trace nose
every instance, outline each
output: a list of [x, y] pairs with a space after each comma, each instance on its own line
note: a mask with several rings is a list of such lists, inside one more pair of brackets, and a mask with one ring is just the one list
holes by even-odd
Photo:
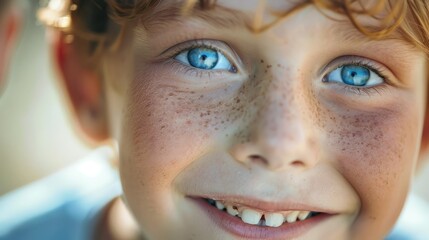
[[[297, 98], [292, 96], [284, 98], [279, 96], [278, 92], [283, 90], [277, 90], [273, 91], [268, 91], [268, 97], [264, 98], [255, 113], [252, 119], [246, 128], [245, 138], [238, 141], [231, 148], [230, 153], [235, 160], [250, 167], [253, 165], [260, 165], [273, 171], [280, 171], [289, 168], [299, 168], [303, 169], [310, 168], [317, 164], [319, 156], [319, 143], [317, 140], [316, 129], [309, 112], [305, 110], [309, 101], [304, 97]], [[296, 94], [296, 92], [290, 92], [290, 94]], [[286, 95], [280, 92], [280, 96]]]

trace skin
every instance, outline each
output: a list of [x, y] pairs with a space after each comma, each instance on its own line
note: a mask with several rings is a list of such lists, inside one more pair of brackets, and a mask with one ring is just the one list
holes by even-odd
[[[419, 157], [425, 114], [427, 73], [425, 55], [404, 41], [396, 39], [372, 41], [359, 34], [351, 24], [345, 21], [335, 21], [323, 15], [312, 5], [295, 12], [266, 31], [258, 34], [249, 31], [258, 6], [258, 1], [249, 1], [248, 7], [243, 9], [238, 1], [220, 1], [217, 8], [203, 14], [237, 20], [245, 25], [213, 25], [194, 16], [158, 25], [153, 18], [127, 26], [122, 44], [115, 51], [107, 51], [96, 70], [101, 75], [91, 78], [94, 82], [103, 75], [103, 107], [112, 137], [119, 140], [121, 179], [124, 191], [124, 200], [148, 239], [238, 239], [216, 225], [186, 196], [238, 196], [270, 202], [296, 201], [331, 210], [338, 214], [308, 231], [298, 239], [382, 239], [390, 231], [402, 208]], [[210, 39], [210, 44], [220, 49], [237, 69], [236, 74], [225, 70], [198, 70], [174, 60], [174, 56], [187, 47], [182, 43], [194, 39]], [[341, 65], [360, 60], [371, 65], [385, 76], [386, 81], [378, 85], [361, 89], [351, 88], [342, 83], [326, 82], [323, 77]], [[263, 16], [263, 24], [273, 21], [268, 9], [287, 10], [294, 6], [287, 3], [270, 2]], [[168, 7], [172, 3], [164, 0], [154, 12]], [[66, 80], [67, 68], [62, 67]], [[93, 71], [83, 67], [83, 71]]]

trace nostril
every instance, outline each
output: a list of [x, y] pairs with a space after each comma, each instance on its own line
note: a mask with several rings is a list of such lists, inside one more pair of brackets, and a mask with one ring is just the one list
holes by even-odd
[[300, 167], [304, 166], [304, 163], [302, 161], [296, 160], [292, 162], [291, 161], [291, 165], [296, 167]]
[[268, 165], [268, 161], [263, 157], [259, 155], [253, 155], [249, 156], [249, 158], [252, 162], [257, 163], [264, 165]]

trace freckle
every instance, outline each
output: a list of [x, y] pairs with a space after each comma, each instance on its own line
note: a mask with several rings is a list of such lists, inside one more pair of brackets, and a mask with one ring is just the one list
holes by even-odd
[[199, 99], [201, 99], [205, 96], [203, 95], [201, 95], [200, 94]]
[[169, 93], [168, 96], [175, 96], [175, 94], [173, 93]]
[[277, 68], [278, 66], [280, 69], [281, 65], [282, 64], [277, 64]]
[[267, 65], [267, 67], [268, 69], [272, 67], [272, 65]]
[[264, 60], [262, 59], [259, 61], [262, 63], [264, 63]]

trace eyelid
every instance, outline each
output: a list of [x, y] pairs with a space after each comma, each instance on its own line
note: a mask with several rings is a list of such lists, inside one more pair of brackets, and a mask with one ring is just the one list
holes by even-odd
[[380, 63], [374, 60], [358, 56], [348, 55], [346, 56], [342, 56], [335, 59], [323, 67], [321, 71], [321, 75], [323, 78], [332, 71], [338, 68], [342, 67], [346, 65], [356, 65], [368, 68], [370, 70], [379, 75], [385, 82], [387, 84], [399, 87], [403, 87], [403, 84], [398, 80], [396, 78], [387, 67]]
[[[228, 44], [224, 42], [219, 40], [205, 39], [197, 39], [195, 40], [191, 40], [184, 42], [178, 44], [171, 47], [164, 51], [160, 54], [161, 58], [168, 59], [173, 58], [184, 51], [189, 50], [193, 48], [200, 47], [206, 47], [218, 51], [224, 55], [237, 70], [237, 73], [243, 72], [242, 62], [240, 57], [238, 55]], [[212, 70], [215, 71], [217, 70]]]

